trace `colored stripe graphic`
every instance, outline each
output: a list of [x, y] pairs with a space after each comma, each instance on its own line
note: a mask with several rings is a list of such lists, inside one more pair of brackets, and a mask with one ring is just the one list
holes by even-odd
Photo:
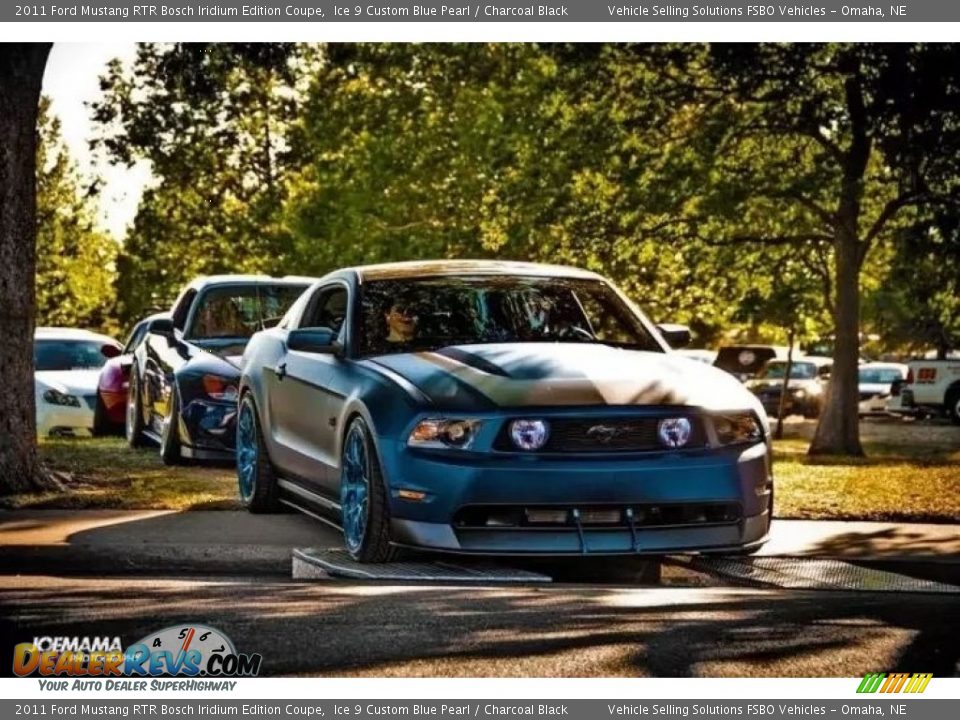
[[929, 673], [896, 673], [888, 675], [884, 673], [866, 673], [857, 689], [857, 693], [923, 693], [933, 676]]

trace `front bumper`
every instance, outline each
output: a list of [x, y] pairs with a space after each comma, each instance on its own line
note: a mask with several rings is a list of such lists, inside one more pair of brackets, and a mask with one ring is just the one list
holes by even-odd
[[218, 460], [226, 461], [234, 459], [237, 405], [231, 402], [221, 402], [204, 399], [194, 399], [183, 408], [180, 415], [180, 428], [181, 454], [187, 458], [205, 460]]
[[92, 436], [93, 427], [95, 395], [79, 397], [80, 407], [56, 405], [47, 402], [41, 398], [37, 398], [36, 405], [36, 417], [37, 433], [39, 437], [56, 436]]
[[[452, 552], [505, 555], [543, 554], [554, 555], [650, 553], [748, 550], [765, 542], [769, 530], [773, 489], [768, 448], [763, 442], [754, 446], [629, 457], [572, 457], [554, 458], [515, 456], [471, 460], [400, 450], [384, 468], [389, 483], [393, 539], [399, 545]], [[557, 517], [551, 522], [528, 521], [544, 511]], [[422, 492], [422, 500], [404, 499]]]

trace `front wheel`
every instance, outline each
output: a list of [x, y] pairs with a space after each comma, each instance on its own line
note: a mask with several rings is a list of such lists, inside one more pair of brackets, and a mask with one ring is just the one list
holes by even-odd
[[181, 451], [182, 445], [180, 438], [179, 423], [180, 408], [179, 393], [175, 384], [171, 389], [168, 415], [164, 420], [160, 446], [160, 456], [163, 463], [168, 466], [182, 464], [183, 460]]
[[255, 403], [251, 393], [246, 393], [241, 400], [237, 420], [236, 445], [236, 462], [239, 492], [241, 503], [249, 512], [257, 514], [278, 512], [280, 508], [279, 501], [279, 491], [274, 470], [268, 456], [262, 436]]
[[101, 395], [98, 389], [96, 397], [94, 411], [92, 433], [96, 438], [110, 434], [114, 429], [111, 425], [107, 416], [107, 411]]
[[390, 526], [389, 507], [384, 483], [372, 437], [363, 418], [357, 417], [350, 423], [344, 439], [341, 461], [341, 478], [340, 493], [343, 533], [346, 548], [353, 559], [365, 563], [380, 563], [392, 561], [397, 556], [397, 550], [390, 542]]
[[960, 425], [960, 387], [957, 387], [949, 392], [946, 399], [947, 413], [951, 421], [955, 424]]
[[125, 420], [125, 433], [128, 444], [132, 448], [142, 447], [145, 443], [143, 414], [140, 393], [140, 387], [139, 374], [137, 366], [133, 365], [130, 370]]

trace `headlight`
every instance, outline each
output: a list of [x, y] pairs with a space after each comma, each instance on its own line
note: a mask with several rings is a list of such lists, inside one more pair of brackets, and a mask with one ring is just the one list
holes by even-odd
[[806, 397], [806, 391], [803, 389], [798, 389], [794, 392], [794, 396], [799, 399], [802, 399]]
[[55, 405], [75, 407], [80, 407], [79, 399], [74, 395], [62, 393], [54, 389], [48, 389], [42, 394], [43, 399], [48, 403]]
[[234, 381], [215, 375], [209, 374], [205, 374], [202, 378], [203, 387], [205, 392], [211, 399], [230, 402], [235, 402], [238, 398], [238, 390]]
[[746, 413], [714, 416], [714, 425], [720, 444], [727, 445], [760, 441], [763, 437], [763, 429], [759, 422], [754, 415]]
[[546, 421], [537, 419], [518, 419], [511, 422], [509, 426], [510, 436], [514, 444], [518, 449], [528, 451], [538, 450], [545, 445], [549, 437], [549, 426]]
[[666, 418], [659, 421], [658, 426], [658, 436], [662, 444], [669, 448], [679, 448], [685, 446], [690, 439], [692, 427], [689, 419], [681, 417], [682, 418]]
[[412, 447], [424, 448], [453, 449], [468, 449], [473, 442], [479, 429], [480, 424], [478, 420], [466, 419], [443, 420], [439, 419], [428, 419], [420, 422], [411, 433], [408, 439], [408, 445]]

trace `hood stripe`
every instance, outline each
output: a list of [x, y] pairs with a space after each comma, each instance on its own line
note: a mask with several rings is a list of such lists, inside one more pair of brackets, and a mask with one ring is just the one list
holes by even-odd
[[623, 378], [603, 381], [592, 380], [588, 377], [552, 379], [515, 379], [499, 374], [490, 374], [443, 354], [432, 352], [415, 353], [417, 357], [440, 368], [485, 396], [497, 405], [507, 407], [530, 406], [586, 405], [684, 404], [685, 398], [658, 379], [647, 381]]

